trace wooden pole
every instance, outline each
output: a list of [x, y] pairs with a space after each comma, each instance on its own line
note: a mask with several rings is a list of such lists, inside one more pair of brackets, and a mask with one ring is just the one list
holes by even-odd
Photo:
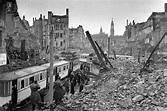
[[49, 99], [50, 107], [50, 111], [53, 111], [53, 62], [54, 64], [53, 55], [53, 27], [51, 28], [50, 37], [50, 63], [49, 76], [50, 80], [49, 83], [50, 81], [49, 86]]

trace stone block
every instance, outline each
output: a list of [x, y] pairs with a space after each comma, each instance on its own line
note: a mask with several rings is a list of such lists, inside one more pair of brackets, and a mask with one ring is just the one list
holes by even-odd
[[143, 96], [142, 95], [139, 95], [135, 96], [133, 99], [132, 98], [133, 102], [137, 102], [143, 99]]

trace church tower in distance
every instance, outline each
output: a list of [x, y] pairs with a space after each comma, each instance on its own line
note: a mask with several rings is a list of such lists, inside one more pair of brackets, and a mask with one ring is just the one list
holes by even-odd
[[114, 37], [114, 23], [112, 18], [111, 24], [110, 35], [112, 37]]

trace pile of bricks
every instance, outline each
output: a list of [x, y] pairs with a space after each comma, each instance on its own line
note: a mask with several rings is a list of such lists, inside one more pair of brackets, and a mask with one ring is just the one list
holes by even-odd
[[71, 110], [76, 111], [94, 111], [92, 110], [99, 111], [167, 111], [167, 85], [166, 87], [167, 81], [167, 75], [164, 69], [160, 70], [154, 70], [152, 73], [144, 72], [140, 75], [139, 74], [142, 65], [134, 61], [120, 61], [118, 60], [114, 63], [113, 63], [116, 68], [117, 66], [117, 71], [109, 71], [106, 73], [102, 75], [102, 78], [92, 84], [85, 90], [81, 93], [78, 93], [72, 96], [71, 99], [66, 101], [65, 103], [65, 107], [70, 111], [70, 108], [72, 108]]

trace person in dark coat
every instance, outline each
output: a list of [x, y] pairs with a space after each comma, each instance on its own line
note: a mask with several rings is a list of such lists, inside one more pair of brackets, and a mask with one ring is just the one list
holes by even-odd
[[80, 75], [78, 71], [76, 77], [77, 75], [77, 82], [79, 86], [80, 84]]
[[83, 84], [84, 86], [83, 81], [80, 82], [79, 92], [82, 92], [83, 88]]
[[75, 93], [74, 88], [74, 81], [72, 79], [71, 84], [71, 88], [70, 93], [73, 95]]
[[12, 94], [11, 99], [12, 101], [12, 105], [16, 105], [17, 103], [17, 98], [18, 94], [16, 93], [18, 93], [16, 85], [15, 84], [12, 88]]
[[69, 79], [66, 79], [64, 82], [63, 86], [65, 87], [66, 94], [70, 93], [69, 92]]
[[5, 111], [5, 109], [4, 108], [0, 106], [0, 111]]
[[60, 82], [56, 81], [55, 80], [54, 88], [55, 88], [53, 97], [55, 101], [55, 104], [60, 104], [62, 101], [63, 96], [64, 98], [65, 92], [65, 91], [62, 87]]
[[34, 111], [36, 108], [39, 109], [41, 108], [41, 96], [39, 92], [38, 93], [38, 89], [40, 89], [40, 87], [37, 83], [37, 81], [34, 81], [30, 86], [31, 92], [30, 99], [32, 106], [32, 111]]
[[45, 95], [45, 90], [40, 90], [42, 91], [39, 91], [41, 97], [41, 101], [44, 102], [44, 98], [46, 94]]

